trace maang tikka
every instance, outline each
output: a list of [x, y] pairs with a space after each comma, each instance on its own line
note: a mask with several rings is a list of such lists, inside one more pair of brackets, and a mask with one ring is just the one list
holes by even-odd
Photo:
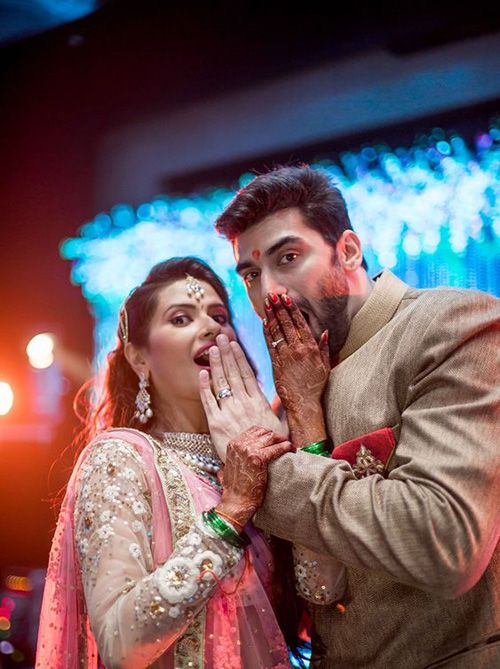
[[187, 295], [190, 297], [194, 296], [197, 301], [199, 301], [203, 298], [204, 294], [204, 290], [199, 281], [194, 277], [186, 273], [186, 287]]
[[137, 409], [133, 417], [137, 419], [144, 425], [153, 416], [153, 412], [151, 408], [151, 397], [149, 393], [146, 389], [149, 385], [149, 381], [141, 370], [139, 381], [139, 389], [135, 401], [135, 405]]

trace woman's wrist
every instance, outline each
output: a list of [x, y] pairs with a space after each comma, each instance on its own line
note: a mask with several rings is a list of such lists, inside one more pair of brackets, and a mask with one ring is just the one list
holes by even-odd
[[249, 540], [246, 534], [242, 531], [238, 532], [234, 524], [228, 522], [222, 514], [214, 507], [206, 511], [202, 512], [202, 519], [205, 524], [209, 528], [222, 539], [226, 542], [239, 549], [243, 548], [249, 544]]
[[248, 522], [252, 517], [255, 511], [253, 508], [241, 501], [237, 500], [232, 501], [227, 499], [221, 499], [221, 500], [214, 510], [218, 513], [220, 512], [221, 516], [227, 518], [235, 527], [236, 531], [240, 533]]

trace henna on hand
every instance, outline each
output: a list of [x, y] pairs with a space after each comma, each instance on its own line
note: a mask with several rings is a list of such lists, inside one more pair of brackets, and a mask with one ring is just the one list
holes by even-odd
[[[276, 391], [286, 412], [293, 443], [298, 447], [324, 439], [326, 435], [326, 431], [321, 401], [330, 371], [327, 331], [323, 333], [318, 344], [315, 340], [301, 312], [291, 298], [285, 294], [279, 298], [275, 295], [266, 300], [265, 305], [267, 318], [264, 323], [264, 333], [271, 358]], [[280, 343], [273, 347], [273, 343], [282, 339]]]
[[268, 477], [268, 463], [293, 449], [291, 443], [282, 435], [278, 435], [267, 429], [253, 426], [230, 441], [227, 451], [227, 457], [223, 475], [224, 489], [220, 503], [216, 508], [235, 519], [243, 527], [253, 515], [262, 503], [266, 492]]

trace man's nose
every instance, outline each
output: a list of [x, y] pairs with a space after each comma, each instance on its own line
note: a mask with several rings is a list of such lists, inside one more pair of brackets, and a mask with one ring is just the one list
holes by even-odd
[[261, 287], [262, 299], [264, 299], [268, 293], [272, 293], [281, 294], [287, 292], [286, 286], [276, 277], [271, 273], [267, 273], [262, 275], [261, 280]]
[[279, 295], [287, 292], [287, 287], [278, 279], [271, 274], [262, 275], [260, 284], [261, 292], [260, 298], [263, 306], [264, 300], [267, 297], [268, 293], [274, 293]]

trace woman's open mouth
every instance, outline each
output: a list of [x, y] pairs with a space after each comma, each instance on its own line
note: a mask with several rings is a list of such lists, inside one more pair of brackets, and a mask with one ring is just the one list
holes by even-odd
[[206, 349], [203, 353], [198, 356], [194, 358], [194, 362], [201, 367], [205, 368], [210, 369], [209, 356], [209, 349]]

